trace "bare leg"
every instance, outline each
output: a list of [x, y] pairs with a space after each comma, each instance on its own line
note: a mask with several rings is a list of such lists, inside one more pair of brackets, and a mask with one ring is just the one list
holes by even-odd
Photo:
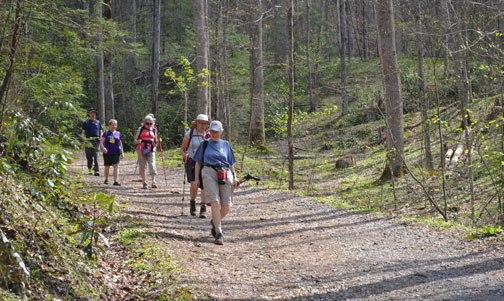
[[108, 180], [110, 168], [110, 166], [105, 166], [105, 180]]
[[118, 164], [114, 164], [113, 167], [113, 172], [114, 182], [117, 182], [118, 178], [119, 171], [118, 170]]
[[219, 202], [214, 202], [211, 207], [212, 209], [212, 217], [213, 223], [216, 229], [220, 228], [222, 225], [222, 220], [228, 213], [231, 207], [227, 206], [221, 206]]

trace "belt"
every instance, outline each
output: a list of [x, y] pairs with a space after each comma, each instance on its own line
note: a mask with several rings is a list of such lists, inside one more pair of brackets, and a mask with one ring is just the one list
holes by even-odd
[[206, 167], [210, 167], [217, 171], [218, 170], [226, 170], [230, 168], [227, 166], [221, 166], [206, 164], [203, 165]]

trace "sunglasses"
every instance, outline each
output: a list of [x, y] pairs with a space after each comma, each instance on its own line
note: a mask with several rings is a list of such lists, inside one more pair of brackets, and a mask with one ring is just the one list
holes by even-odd
[[154, 123], [144, 123], [147, 125], [152, 125]]

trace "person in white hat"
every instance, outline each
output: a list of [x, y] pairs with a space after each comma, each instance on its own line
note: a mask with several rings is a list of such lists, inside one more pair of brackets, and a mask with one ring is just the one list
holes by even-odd
[[[191, 129], [186, 132], [183, 139], [180, 152], [183, 159], [188, 182], [192, 184], [195, 179], [195, 165], [196, 163], [193, 159], [196, 151], [202, 142], [210, 137], [208, 130], [209, 120], [208, 116], [200, 113], [192, 123]], [[191, 185], [190, 192], [190, 214], [194, 217], [196, 214], [196, 199], [198, 191], [198, 186]], [[206, 204], [203, 191], [203, 189], [200, 196], [201, 200], [199, 218], [206, 218]]]
[[229, 213], [232, 202], [232, 194], [233, 186], [239, 185], [235, 176], [234, 165], [236, 161], [233, 151], [228, 141], [220, 139], [223, 129], [221, 121], [211, 121], [209, 129], [211, 138], [200, 145], [193, 159], [196, 161], [194, 186], [199, 187], [199, 175], [201, 174], [206, 202], [211, 206], [212, 216], [211, 224], [212, 228], [211, 232], [215, 239], [215, 243], [219, 245], [223, 244], [224, 239], [222, 231], [222, 219]]

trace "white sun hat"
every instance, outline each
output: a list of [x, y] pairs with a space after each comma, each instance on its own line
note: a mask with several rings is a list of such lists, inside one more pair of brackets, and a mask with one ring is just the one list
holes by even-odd
[[214, 131], [218, 131], [222, 132], [223, 131], [223, 127], [221, 122], [216, 120], [215, 120], [210, 123], [209, 130]]

